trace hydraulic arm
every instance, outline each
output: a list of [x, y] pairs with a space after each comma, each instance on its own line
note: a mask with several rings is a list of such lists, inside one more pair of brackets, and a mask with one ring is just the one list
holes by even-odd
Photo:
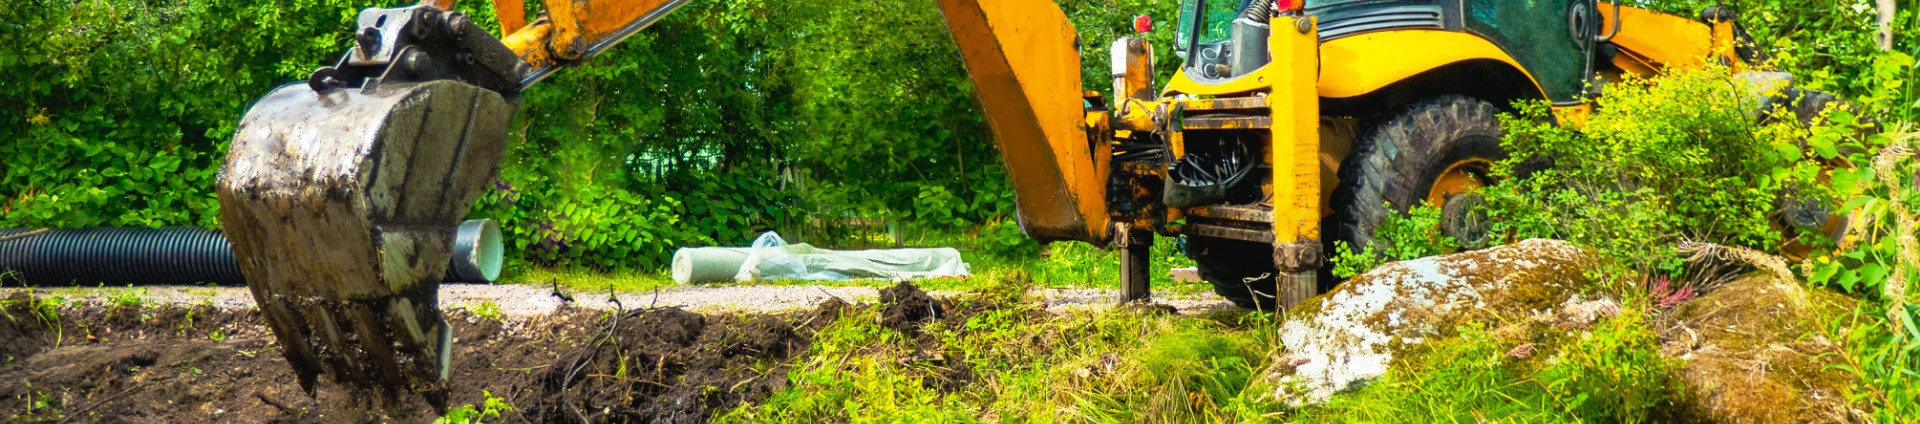
[[316, 70], [306, 83], [280, 86], [248, 109], [235, 136], [217, 186], [222, 223], [252, 294], [304, 388], [311, 393], [319, 376], [384, 394], [370, 399], [392, 400], [404, 392], [419, 392], [437, 409], [445, 408], [453, 336], [437, 307], [437, 287], [446, 268], [456, 227], [497, 170], [521, 91], [558, 69], [593, 56], [671, 12], [686, 0], [563, 0], [546, 3], [546, 13], [531, 23], [514, 13], [525, 9], [519, 0], [501, 0], [504, 43], [460, 13], [447, 11], [451, 1], [362, 10], [353, 33], [354, 44], [335, 65]]
[[[549, 0], [542, 14], [529, 21], [520, 0], [494, 0], [504, 36], [497, 38], [451, 8], [452, 0], [428, 0], [408, 7], [363, 9], [352, 32], [354, 43], [336, 64], [316, 70], [305, 83], [280, 86], [254, 104], [243, 117], [218, 183], [222, 222], [248, 285], [304, 388], [311, 392], [320, 377], [385, 395], [367, 399], [392, 401], [405, 392], [420, 392], [435, 408], [445, 408], [453, 335], [437, 309], [437, 292], [457, 225], [497, 170], [521, 92], [561, 68], [591, 58], [681, 6], [687, 0]], [[1106, 192], [1111, 147], [1102, 136], [1107, 119], [1084, 110], [1079, 83], [1077, 37], [1056, 5], [1010, 0], [940, 0], [978, 86], [1014, 183], [1023, 229], [1036, 239], [1108, 241], [1111, 231]]]

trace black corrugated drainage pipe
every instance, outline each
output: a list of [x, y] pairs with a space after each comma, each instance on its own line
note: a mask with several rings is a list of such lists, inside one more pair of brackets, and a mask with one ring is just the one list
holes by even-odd
[[[36, 286], [61, 285], [148, 285], [216, 283], [222, 285], [241, 285], [245, 283], [227, 239], [220, 232], [197, 227], [103, 227], [74, 229], [0, 229], [0, 283]], [[491, 282], [500, 272], [503, 246], [498, 226], [489, 219], [465, 221], [457, 231], [453, 254], [444, 282]]]

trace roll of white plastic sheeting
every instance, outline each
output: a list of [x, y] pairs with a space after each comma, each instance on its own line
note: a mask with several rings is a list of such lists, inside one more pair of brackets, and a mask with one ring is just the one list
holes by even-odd
[[673, 279], [680, 284], [737, 281], [879, 279], [896, 280], [943, 277], [961, 277], [970, 275], [970, 269], [955, 248], [922, 248], [845, 251], [819, 249], [807, 244], [788, 244], [775, 232], [766, 232], [756, 239], [752, 247], [700, 247], [679, 249], [672, 258], [671, 271]]

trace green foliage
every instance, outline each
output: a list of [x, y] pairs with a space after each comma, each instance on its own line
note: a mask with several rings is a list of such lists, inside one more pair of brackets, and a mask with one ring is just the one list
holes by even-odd
[[1678, 265], [1670, 250], [1677, 240], [1689, 240], [1772, 250], [1782, 238], [1767, 217], [1781, 197], [1790, 194], [1820, 200], [1817, 182], [1822, 151], [1808, 152], [1797, 146], [1807, 132], [1789, 119], [1762, 126], [1747, 114], [1758, 106], [1743, 84], [1724, 69], [1680, 71], [1651, 80], [1632, 79], [1611, 85], [1583, 131], [1553, 125], [1543, 104], [1519, 104], [1520, 116], [1501, 115], [1502, 125], [1509, 133], [1501, 142], [1513, 157], [1496, 165], [1495, 173], [1510, 175], [1531, 157], [1552, 157], [1555, 165], [1524, 180], [1509, 179], [1484, 191], [1492, 207], [1493, 234], [1512, 234], [1520, 238], [1543, 237], [1564, 239], [1595, 248], [1640, 270], [1671, 270]]
[[[1352, 277], [1387, 262], [1408, 260], [1460, 251], [1459, 243], [1451, 237], [1441, 234], [1439, 228], [1441, 221], [1441, 210], [1433, 205], [1424, 204], [1410, 209], [1406, 215], [1395, 213], [1387, 215], [1375, 230], [1374, 237], [1384, 243], [1384, 249], [1375, 249], [1383, 243], [1370, 244], [1363, 252], [1353, 252], [1352, 247], [1343, 241], [1335, 241], [1335, 254], [1331, 261], [1334, 276], [1343, 279]], [[1393, 209], [1389, 203], [1388, 210]]]
[[[1213, 422], [1254, 420], [1278, 415], [1278, 406], [1255, 400], [1263, 390], [1251, 383], [1257, 370], [1265, 369], [1275, 334], [1271, 315], [1251, 314], [1205, 318], [1182, 317], [1144, 311], [1080, 312], [1060, 314], [1038, 313], [1036, 303], [1022, 300], [1027, 287], [1019, 276], [1008, 276], [957, 302], [952, 310], [966, 311], [962, 324], [933, 323], [923, 328], [925, 335], [914, 339], [878, 324], [878, 308], [851, 309], [815, 336], [815, 345], [788, 373], [789, 387], [773, 394], [761, 405], [745, 405], [717, 417], [716, 422]], [[941, 384], [955, 369], [965, 369], [969, 379], [957, 390], [943, 390]]]
[[1141, 373], [1136, 382], [1156, 394], [1150, 400], [1145, 415], [1177, 413], [1203, 415], [1208, 408], [1235, 404], [1249, 387], [1259, 370], [1254, 362], [1264, 356], [1266, 347], [1253, 344], [1256, 340], [1229, 333], [1221, 332], [1219, 328], [1200, 327], [1179, 329], [1153, 338], [1149, 344], [1135, 353]]
[[[703, 0], [690, 3], [640, 34], [580, 67], [562, 72], [525, 93], [500, 178], [471, 215], [497, 219], [512, 240], [511, 263], [613, 270], [659, 267], [674, 245], [742, 244], [759, 231], [800, 227], [820, 218], [880, 217], [958, 228], [1011, 217], [1014, 200], [953, 42], [933, 1], [796, 3], [755, 0]], [[104, 0], [75, 3], [27, 0], [0, 13], [0, 69], [7, 77], [0, 103], [20, 106], [1, 129], [0, 226], [219, 225], [212, 183], [238, 119], [249, 103], [279, 84], [302, 80], [310, 70], [330, 62], [350, 43], [347, 30], [360, 8], [385, 4], [346, 0], [299, 0], [270, 3]], [[1086, 37], [1083, 79], [1094, 89], [1108, 87], [1105, 52], [1113, 37], [1130, 34], [1131, 13], [1151, 13], [1162, 25], [1146, 37], [1156, 43], [1163, 79], [1178, 65], [1170, 50], [1171, 2], [1066, 1], [1064, 8]], [[461, 4], [484, 29], [498, 27], [487, 3]]]
[[[1056, 0], [1075, 27], [1081, 39], [1082, 75], [1082, 89], [1097, 91], [1110, 98], [1113, 84], [1111, 73], [1110, 53], [1113, 42], [1120, 37], [1145, 38], [1153, 48], [1156, 87], [1164, 85], [1178, 70], [1181, 60], [1175, 53], [1174, 37], [1180, 2], [1160, 0]], [[1153, 23], [1152, 31], [1143, 35], [1135, 32], [1132, 22], [1133, 15], [1148, 15]]]
[[16, 411], [9, 414], [9, 420], [16, 422], [65, 422], [68, 418], [63, 410], [64, 404], [63, 398], [52, 391], [37, 389], [31, 381], [23, 380], [22, 385], [30, 391], [23, 396], [27, 400], [22, 411]]
[[1802, 264], [1810, 283], [1834, 288], [1868, 300], [1851, 316], [1832, 321], [1828, 333], [1843, 335], [1845, 350], [1833, 366], [1854, 374], [1861, 381], [1849, 400], [1868, 404], [1879, 422], [1909, 422], [1920, 413], [1920, 387], [1911, 383], [1920, 377], [1920, 306], [1914, 305], [1916, 285], [1920, 285], [1920, 249], [1912, 241], [1920, 227], [1920, 184], [1913, 176], [1920, 175], [1920, 159], [1913, 154], [1920, 138], [1910, 127], [1903, 126], [1883, 134], [1891, 141], [1882, 153], [1869, 160], [1863, 155], [1851, 159], [1857, 172], [1834, 172], [1833, 185], [1847, 200], [1846, 207], [1854, 213], [1845, 238], [1828, 254]]
[[495, 422], [503, 422], [504, 418], [502, 414], [506, 412], [514, 412], [514, 408], [502, 398], [494, 396], [488, 391], [482, 390], [483, 397], [482, 406], [476, 409], [471, 403], [449, 409], [445, 415], [435, 420], [434, 424], [462, 424], [483, 423], [491, 420]]
[[[1294, 418], [1299, 421], [1374, 422], [1645, 422], [1654, 405], [1671, 394], [1670, 371], [1679, 365], [1657, 355], [1660, 338], [1635, 312], [1629, 312], [1599, 323], [1589, 331], [1533, 340], [1505, 340], [1478, 323], [1461, 326], [1456, 337], [1435, 338], [1403, 354], [1380, 380], [1356, 392], [1335, 397], [1327, 404], [1307, 408]], [[1523, 344], [1532, 350], [1526, 355], [1512, 354]]]
[[490, 320], [499, 321], [503, 319], [503, 313], [496, 302], [489, 300], [472, 306], [467, 310], [475, 315]]
[[347, 24], [362, 2], [339, 0], [301, 0], [285, 2], [104, 0], [80, 2], [21, 0], [0, 8], [0, 59], [0, 104], [10, 105], [0, 122], [0, 193], [0, 227], [34, 227], [216, 225], [217, 207], [212, 191], [214, 174], [241, 113], [250, 101], [277, 84], [301, 79], [313, 68], [342, 51]]
[[140, 309], [148, 303], [143, 297], [148, 293], [146, 288], [135, 289], [129, 284], [126, 290], [114, 291], [109, 298], [110, 309]]
[[[1915, 268], [1920, 254], [1912, 244], [1916, 225], [1920, 225], [1920, 192], [1911, 176], [1920, 171], [1920, 161], [1911, 154], [1919, 145], [1920, 133], [1914, 133], [1910, 126], [1902, 125], [1872, 136], [1864, 144], [1885, 147], [1886, 154], [1871, 156], [1859, 152], [1839, 159], [1848, 166], [1831, 171], [1831, 183], [1838, 199], [1845, 199], [1842, 209], [1852, 212], [1843, 240], [1837, 241], [1830, 253], [1808, 262], [1804, 270], [1809, 282], [1868, 298], [1897, 304], [1910, 297], [1911, 287], [1890, 287], [1889, 283], [1895, 281], [1920, 281], [1920, 271]], [[1816, 130], [1809, 143], [1832, 144], [1848, 142], [1846, 133]], [[1837, 110], [1832, 116], [1837, 128], [1850, 128], [1857, 125], [1855, 116]]]
[[1851, 316], [1830, 323], [1829, 333], [1844, 335], [1844, 354], [1835, 356], [1832, 367], [1849, 372], [1859, 379], [1855, 392], [1848, 394], [1848, 400], [1870, 406], [1876, 422], [1909, 423], [1920, 417], [1920, 385], [1913, 384], [1920, 376], [1920, 306], [1910, 305], [1888, 307], [1866, 304]]
[[[1869, 108], [1872, 115], [1900, 121], [1912, 121], [1920, 117], [1920, 93], [1911, 82], [1920, 80], [1920, 68], [1912, 68], [1913, 57], [1920, 56], [1920, 33], [1911, 29], [1920, 27], [1920, 2], [1896, 0], [1898, 10], [1893, 25], [1895, 37], [1892, 50], [1908, 56], [1905, 61], [1892, 60], [1893, 56], [1877, 50], [1874, 41], [1876, 11], [1872, 1], [1797, 2], [1776, 0], [1661, 0], [1643, 4], [1658, 11], [1694, 18], [1702, 7], [1728, 5], [1738, 12], [1740, 21], [1772, 59], [1767, 65], [1795, 74], [1797, 86], [1832, 92], [1852, 99]], [[1906, 83], [1887, 91], [1887, 98], [1868, 98], [1869, 93], [1886, 89], [1890, 81], [1894, 84]], [[1881, 78], [1876, 75], [1890, 71], [1897, 72], [1899, 78]], [[1904, 69], [1888, 68], [1896, 64]]]

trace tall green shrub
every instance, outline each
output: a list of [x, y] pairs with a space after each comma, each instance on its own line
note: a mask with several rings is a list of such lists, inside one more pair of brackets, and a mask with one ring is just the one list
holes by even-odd
[[338, 54], [347, 35], [343, 30], [365, 1], [337, 0], [242, 1], [16, 0], [0, 6], [0, 200], [0, 226], [31, 227], [217, 225], [217, 205], [212, 194], [213, 179], [241, 112], [253, 99], [281, 83], [302, 79], [314, 68]]
[[1811, 197], [1818, 194], [1819, 153], [1806, 151], [1799, 142], [1808, 132], [1789, 119], [1761, 125], [1749, 114], [1760, 107], [1745, 82], [1723, 69], [1681, 71], [1650, 80], [1635, 79], [1610, 85], [1587, 125], [1579, 130], [1554, 124], [1541, 104], [1522, 104], [1519, 115], [1501, 117], [1508, 134], [1502, 142], [1513, 158], [1496, 165], [1496, 173], [1512, 175], [1532, 158], [1551, 157], [1554, 165], [1523, 180], [1510, 179], [1485, 191], [1493, 207], [1494, 234], [1559, 238], [1599, 248], [1646, 271], [1677, 266], [1670, 250], [1681, 239], [1771, 250], [1782, 238], [1769, 217], [1784, 196]]

